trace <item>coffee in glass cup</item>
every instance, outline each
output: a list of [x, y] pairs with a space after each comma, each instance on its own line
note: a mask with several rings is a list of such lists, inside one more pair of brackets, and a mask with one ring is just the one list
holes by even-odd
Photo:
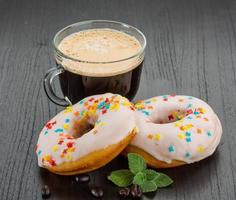
[[[137, 29], [124, 23], [102, 20], [95, 20], [91, 21], [80, 22], [67, 27], [58, 32], [54, 38], [54, 53], [57, 67], [53, 68], [45, 75], [44, 84], [45, 91], [50, 99], [55, 103], [59, 105], [65, 106], [76, 103], [83, 98], [91, 95], [100, 94], [108, 92], [120, 94], [131, 100], [133, 99], [138, 89], [143, 64], [146, 41], [145, 36]], [[52, 88], [52, 81], [59, 74], [60, 85], [64, 96], [63, 98], [58, 97], [54, 92]]]

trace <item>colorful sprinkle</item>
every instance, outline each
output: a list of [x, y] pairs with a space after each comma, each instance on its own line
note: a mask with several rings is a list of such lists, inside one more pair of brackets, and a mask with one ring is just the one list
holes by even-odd
[[185, 134], [188, 138], [189, 136], [190, 138], [191, 134], [190, 132], [186, 132]]
[[186, 152], [184, 156], [185, 158], [189, 158], [191, 156], [189, 152]]
[[204, 119], [205, 121], [209, 121], [209, 119], [205, 117]]
[[202, 134], [202, 130], [198, 128], [197, 129], [197, 134]]
[[193, 112], [194, 115], [198, 115], [200, 113], [196, 111]]
[[177, 127], [181, 126], [181, 123], [180, 122], [176, 122], [173, 124]]
[[63, 127], [66, 131], [67, 130], [69, 129], [69, 125], [68, 124], [64, 124]]
[[105, 104], [105, 101], [101, 102], [98, 106], [98, 109], [101, 110]]
[[171, 113], [171, 115], [168, 115], [168, 117], [169, 121], [174, 119], [174, 117]]
[[186, 112], [188, 116], [189, 115], [193, 113], [193, 110], [192, 109], [188, 109]]
[[46, 161], [47, 162], [52, 166], [56, 166], [56, 164], [54, 160], [52, 159], [51, 155], [46, 155], [42, 158], [42, 162]]
[[70, 119], [68, 118], [64, 121], [67, 123], [71, 122], [70, 121]]
[[179, 114], [181, 115], [176, 115], [176, 119], [179, 120], [185, 117], [183, 116], [185, 115], [183, 115]]
[[73, 108], [72, 110], [72, 106], [68, 106], [70, 107], [66, 107], [66, 110], [65, 108], [64, 113], [68, 113], [72, 112]]
[[64, 149], [62, 153], [64, 154], [68, 154], [67, 153], [68, 148], [67, 148], [65, 149]]
[[46, 161], [50, 161], [51, 160], [51, 156], [50, 155], [46, 155], [42, 158]]
[[192, 128], [194, 126], [192, 124], [188, 124], [184, 126], [180, 126], [180, 130], [185, 131], [186, 131]]
[[203, 108], [198, 108], [198, 111], [202, 114], [203, 114], [207, 111]]
[[82, 100], [78, 103], [81, 104], [85, 103], [84, 102], [84, 100]]
[[91, 116], [95, 115], [96, 111], [97, 110], [88, 110], [87, 113], [88, 116]]
[[88, 100], [88, 101], [92, 102], [94, 99], [93, 97]]
[[103, 114], [107, 113], [107, 110], [102, 110], [102, 114]]
[[200, 145], [200, 146], [197, 147], [197, 152], [199, 153], [203, 153], [205, 151], [204, 147]]
[[67, 151], [68, 152], [74, 152], [75, 151], [75, 147], [70, 147], [72, 148], [68, 148]]
[[174, 152], [175, 150], [174, 151], [174, 147], [175, 146], [171, 145], [168, 147], [169, 152]]
[[191, 138], [189, 137], [187, 137], [186, 140], [186, 142], [191, 142]]
[[157, 102], [157, 99], [156, 98], [152, 98], [151, 101], [153, 102]]
[[56, 123], [56, 121], [52, 122], [48, 122], [45, 126], [47, 129], [51, 129]]
[[83, 111], [85, 110], [81, 111], [81, 116], [84, 116], [85, 111]]
[[63, 129], [57, 129], [53, 132], [60, 133], [58, 132], [63, 132]]
[[58, 145], [60, 145], [64, 143], [64, 141], [65, 140], [61, 139], [58, 141]]
[[148, 134], [147, 136], [150, 140], [151, 138], [152, 140], [153, 136], [152, 134]]
[[182, 133], [179, 133], [178, 136], [179, 139], [184, 139], [185, 137], [186, 136]]
[[144, 109], [145, 107], [143, 103], [141, 102], [142, 103], [138, 103], [134, 106], [138, 109]]
[[144, 110], [141, 112], [148, 116], [151, 114], [147, 111]]
[[107, 110], [110, 108], [110, 104], [106, 104], [105, 106], [105, 110], [106, 108]]
[[54, 145], [52, 148], [52, 151], [57, 152], [59, 148], [58, 145]]
[[42, 151], [43, 150], [38, 150], [38, 153], [36, 154], [41, 155]]
[[134, 111], [135, 111], [135, 107], [134, 106], [130, 106], [130, 109]]
[[48, 131], [46, 131], [45, 130], [44, 135], [47, 135], [48, 133]]
[[68, 148], [74, 147], [73, 146], [74, 143], [72, 142], [68, 142], [67, 145]]
[[212, 135], [213, 134], [209, 131], [207, 131], [207, 134], [210, 138]]
[[117, 103], [115, 103], [111, 105], [110, 110], [114, 111], [118, 111], [120, 107], [121, 106]]
[[55, 160], [51, 159], [49, 162], [52, 166], [56, 166], [56, 164]]
[[160, 141], [161, 137], [160, 133], [158, 133], [154, 136], [154, 140], [155, 139], [158, 141]]
[[192, 104], [191, 103], [187, 105], [187, 108], [191, 108], [192, 106]]
[[67, 153], [65, 157], [68, 161], [72, 160], [72, 156], [71, 153]]

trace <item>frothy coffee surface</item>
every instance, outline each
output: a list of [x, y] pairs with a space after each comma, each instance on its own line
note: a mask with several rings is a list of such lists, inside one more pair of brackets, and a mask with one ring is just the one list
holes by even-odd
[[[115, 30], [111, 29], [104, 29], [91, 29], [74, 33], [64, 38], [61, 42], [58, 47], [60, 51], [71, 58], [77, 59], [76, 60], [68, 59], [63, 57], [57, 62], [60, 64], [66, 69], [74, 73], [87, 76], [104, 77], [111, 76], [124, 73], [129, 71], [137, 67], [141, 63], [143, 59], [143, 55], [140, 55], [133, 58], [129, 58], [137, 54], [141, 50], [141, 46], [138, 40], [134, 37], [120, 31]], [[113, 62], [124, 59], [126, 60], [118, 62]], [[80, 61], [87, 61], [85, 62], [78, 62]]]
[[132, 56], [139, 52], [141, 48], [140, 44], [136, 38], [122, 32], [109, 29], [91, 29], [89, 30], [83, 31], [72, 34], [63, 39], [59, 45], [59, 49], [66, 55], [79, 60], [95, 62], [107, 62], [119, 60], [127, 58]]

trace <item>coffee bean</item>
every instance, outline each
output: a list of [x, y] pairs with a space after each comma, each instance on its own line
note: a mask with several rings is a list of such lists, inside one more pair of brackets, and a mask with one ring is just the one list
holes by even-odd
[[128, 197], [130, 193], [130, 190], [127, 186], [126, 188], [122, 188], [118, 190], [118, 192], [119, 196], [124, 198]]
[[104, 194], [104, 192], [102, 188], [100, 187], [92, 187], [90, 190], [91, 194], [95, 197], [97, 198], [101, 198]]
[[51, 195], [49, 187], [46, 185], [45, 184], [42, 188], [42, 198], [44, 199], [48, 199]]
[[137, 185], [133, 185], [131, 188], [131, 195], [132, 197], [138, 199], [136, 198], [141, 198], [143, 193], [142, 192], [141, 188], [139, 188], [141, 187]]
[[79, 175], [74, 177], [75, 182], [80, 183], [86, 183], [90, 181], [90, 176], [86, 174], [82, 174], [84, 175]]

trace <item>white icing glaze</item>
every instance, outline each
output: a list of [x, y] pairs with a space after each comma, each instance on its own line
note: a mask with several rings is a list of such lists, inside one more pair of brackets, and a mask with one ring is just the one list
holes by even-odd
[[147, 152], [159, 160], [169, 163], [173, 160], [183, 161], [187, 163], [192, 163], [210, 156], [215, 150], [220, 141], [222, 133], [222, 129], [221, 124], [217, 116], [209, 105], [202, 100], [192, 97], [186, 96], [164, 95], [165, 96], [160, 96], [141, 101], [134, 106], [137, 108], [136, 116], [138, 132], [131, 142], [132, 145], [140, 148]]
[[[97, 95], [85, 98], [78, 103], [62, 111], [49, 121], [42, 130], [39, 136], [38, 143], [36, 147], [36, 152], [38, 156], [38, 165], [41, 167], [51, 167], [55, 165], [59, 165], [65, 162], [72, 162], [97, 150], [103, 149], [110, 145], [115, 144], [126, 138], [135, 127], [135, 118], [133, 105], [125, 98], [118, 95], [108, 93], [103, 95]], [[72, 137], [78, 131], [74, 129], [77, 123], [83, 117], [81, 116], [89, 116], [87, 123], [94, 125], [94, 128], [80, 137], [76, 138]], [[60, 134], [67, 134], [67, 137]]]

